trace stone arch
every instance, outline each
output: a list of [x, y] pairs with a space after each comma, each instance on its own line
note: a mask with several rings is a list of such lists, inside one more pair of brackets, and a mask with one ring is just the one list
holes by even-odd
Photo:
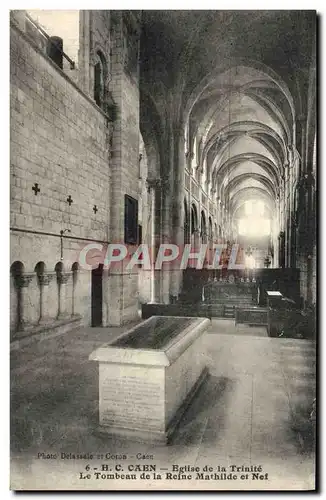
[[13, 262], [10, 268], [10, 272], [12, 277], [14, 278], [14, 280], [18, 279], [23, 275], [24, 271], [24, 264], [20, 261], [17, 261]]
[[205, 147], [202, 154], [206, 154], [214, 143], [224, 141], [224, 148], [228, 147], [228, 141], [241, 136], [249, 136], [254, 137], [259, 135], [268, 138], [270, 148], [272, 145], [272, 154], [277, 156], [280, 160], [280, 162], [284, 162], [287, 157], [287, 153], [286, 144], [283, 137], [282, 137], [268, 125], [259, 121], [247, 120], [243, 120], [239, 121], [235, 121], [215, 131], [205, 143]]
[[40, 283], [40, 279], [46, 272], [46, 266], [44, 262], [42, 260], [35, 265], [34, 272], [36, 273], [38, 280], [39, 284]]
[[199, 229], [198, 224], [198, 216], [197, 209], [195, 203], [192, 203], [191, 208], [191, 234], [193, 234]]
[[57, 276], [57, 277], [64, 272], [63, 262], [61, 261], [59, 261], [59, 263], [58, 261], [54, 267], [54, 270]]
[[[273, 183], [267, 177], [257, 173], [251, 173], [250, 176], [253, 179], [258, 181], [263, 185], [267, 192], [271, 193], [276, 200], [277, 195], [277, 192], [275, 187]], [[236, 187], [236, 186], [240, 186], [243, 182], [248, 177], [247, 174], [240, 174], [232, 179], [225, 187], [224, 192], [225, 196], [228, 197], [230, 193], [230, 191]]]
[[293, 122], [295, 119], [295, 104], [291, 93], [287, 85], [281, 77], [272, 69], [259, 61], [247, 58], [236, 57], [224, 60], [202, 79], [189, 96], [185, 104], [183, 114], [183, 122], [186, 123], [189, 119], [192, 110], [197, 101], [206, 88], [213, 83], [219, 75], [230, 69], [240, 66], [250, 67], [267, 75], [270, 79], [280, 90], [285, 96], [289, 104], [292, 114]]

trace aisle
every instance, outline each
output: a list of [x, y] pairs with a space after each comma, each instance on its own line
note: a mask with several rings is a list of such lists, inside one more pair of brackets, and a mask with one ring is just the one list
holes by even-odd
[[[235, 481], [198, 481], [195, 485], [179, 483], [180, 488], [189, 487], [220, 489], [245, 489], [249, 488], [268, 489], [308, 489], [313, 487], [314, 456], [300, 445], [298, 434], [293, 428], [295, 421], [301, 422], [308, 410], [315, 393], [314, 370], [315, 348], [308, 340], [274, 339], [253, 335], [213, 333], [214, 323], [211, 332], [205, 336], [210, 377], [189, 409], [170, 445], [166, 447], [153, 446], [115, 439], [96, 436], [93, 431], [97, 423], [98, 393], [96, 364], [88, 361], [88, 355], [96, 346], [119, 334], [122, 329], [83, 329], [39, 344], [14, 354], [11, 369], [12, 397], [12, 484], [19, 484], [23, 487], [42, 488], [49, 479], [49, 473], [58, 475], [58, 487], [82, 488], [78, 476], [81, 465], [75, 461], [52, 461], [36, 459], [40, 450], [49, 453], [99, 453], [126, 454], [125, 464], [135, 461], [137, 453], [154, 456], [151, 460], [141, 462], [154, 464], [163, 469], [174, 464], [194, 466], [248, 467], [261, 465], [264, 479]], [[91, 487], [100, 489], [120, 487], [111, 480], [110, 485], [96, 482]]]

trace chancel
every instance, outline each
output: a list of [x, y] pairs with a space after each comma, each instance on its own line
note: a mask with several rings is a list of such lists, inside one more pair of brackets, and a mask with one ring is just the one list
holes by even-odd
[[[76, 483], [72, 464], [63, 475], [60, 463], [51, 458], [53, 481], [46, 482], [47, 474], [23, 474], [19, 463], [28, 456], [28, 471], [37, 470], [36, 454], [114, 456], [151, 456], [153, 465], [165, 460], [198, 468], [198, 478], [191, 478], [188, 483], [200, 489], [205, 478], [222, 468], [229, 485], [239, 488], [234, 479], [254, 463], [263, 466], [255, 479], [242, 479], [243, 490], [257, 484], [264, 489], [310, 489], [314, 470], [315, 418], [317, 243], [316, 11], [308, 10], [26, 10], [10, 12], [10, 239], [10, 328], [12, 420], [12, 445], [15, 468], [13, 484], [34, 490], [46, 484], [53, 489]], [[95, 483], [91, 472], [83, 469], [79, 487], [120, 489], [118, 478], [101, 482], [101, 459]], [[212, 478], [206, 488], [226, 488]], [[204, 467], [214, 463], [214, 470], [205, 475]], [[133, 440], [138, 440], [138, 448], [131, 451]]]

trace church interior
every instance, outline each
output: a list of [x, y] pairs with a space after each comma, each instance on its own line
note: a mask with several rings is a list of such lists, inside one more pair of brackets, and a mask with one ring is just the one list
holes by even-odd
[[[271, 479], [249, 486], [266, 489], [313, 489], [314, 477], [316, 382], [317, 221], [317, 94], [316, 71], [317, 18], [315, 10], [215, 11], [211, 10], [12, 10], [10, 14], [10, 309], [12, 478], [17, 488], [50, 488], [45, 479], [50, 462], [35, 458], [37, 450], [130, 452], [137, 449], [163, 463], [204, 464], [212, 463], [263, 464]], [[89, 432], [98, 418], [98, 379], [95, 365], [88, 359], [93, 350], [155, 316], [168, 326], [170, 318], [209, 318], [209, 325], [200, 345], [205, 350], [210, 376], [182, 418], [170, 446], [157, 448], [110, 436], [104, 441]], [[77, 477], [78, 463], [70, 463], [69, 487], [83, 488]], [[111, 248], [123, 250], [137, 265], [129, 266]], [[184, 267], [179, 263], [187, 248], [193, 252]], [[57, 473], [64, 483], [63, 463], [56, 461]], [[111, 485], [94, 481], [91, 487], [105, 489]], [[222, 489], [226, 486], [211, 483], [204, 487]], [[173, 250], [178, 248], [178, 258], [166, 257]], [[109, 250], [115, 265], [106, 265]], [[146, 250], [152, 265], [144, 265]], [[204, 247], [202, 266], [197, 265]]]

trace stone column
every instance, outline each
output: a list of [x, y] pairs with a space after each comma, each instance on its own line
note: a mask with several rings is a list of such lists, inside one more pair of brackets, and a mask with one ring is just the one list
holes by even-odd
[[[174, 179], [171, 187], [172, 195], [172, 219], [173, 223], [172, 238], [172, 243], [174, 243], [178, 246], [180, 254], [183, 252], [184, 244], [184, 207], [185, 185], [185, 166], [184, 143], [184, 130], [181, 128], [177, 128], [174, 131], [175, 142], [174, 140], [174, 151], [172, 169]], [[180, 268], [181, 257], [174, 262], [171, 274], [171, 287], [170, 294], [174, 297], [178, 297], [181, 291], [183, 272]]]
[[67, 283], [69, 279], [69, 274], [67, 273], [60, 273], [58, 274], [57, 275], [58, 295], [58, 308], [57, 319], [62, 319], [63, 315], [64, 317], [63, 303], [65, 296], [65, 286]]
[[[161, 179], [161, 243], [171, 244], [170, 232], [172, 227], [171, 212], [171, 181], [168, 176]], [[171, 272], [169, 263], [167, 264], [163, 264], [162, 269], [160, 272], [161, 276], [161, 302], [168, 304], [170, 301], [170, 276]]]
[[77, 269], [72, 271], [72, 295], [71, 312], [71, 316], [75, 316], [76, 312], [76, 295], [77, 277], [78, 276], [77, 274], [78, 270]]
[[150, 253], [151, 265], [151, 302], [158, 303], [161, 301], [160, 292], [160, 286], [161, 272], [155, 269], [155, 264], [160, 242], [160, 230], [161, 206], [160, 179], [154, 178], [147, 178], [146, 182], [148, 191], [151, 197], [151, 220], [152, 224], [151, 233]]
[[16, 277], [14, 281], [17, 294], [17, 307], [16, 326], [15, 331], [23, 331], [25, 327], [24, 312], [24, 305], [26, 301], [27, 297], [27, 289], [29, 285], [33, 278], [33, 275], [28, 275], [24, 274]]
[[45, 299], [46, 289], [52, 280], [54, 275], [52, 274], [43, 274], [38, 276], [38, 280], [40, 291], [40, 312], [38, 324], [42, 324], [46, 321], [44, 311], [44, 304], [46, 303]]

